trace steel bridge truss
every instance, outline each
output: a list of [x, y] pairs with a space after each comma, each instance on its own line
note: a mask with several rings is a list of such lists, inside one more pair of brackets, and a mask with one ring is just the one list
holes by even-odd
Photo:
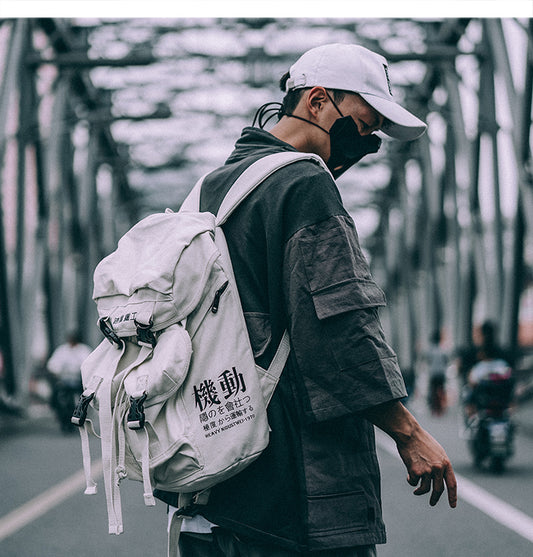
[[[363, 241], [377, 279], [388, 295], [389, 309], [384, 320], [391, 341], [406, 369], [414, 365], [419, 343], [434, 330], [443, 330], [454, 349], [472, 344], [472, 331], [481, 319], [492, 318], [500, 324], [501, 341], [517, 355], [527, 343], [521, 317], [527, 292], [531, 292], [533, 201], [531, 130], [533, 67], [533, 22], [527, 21], [448, 19], [429, 23], [419, 22], [427, 40], [424, 50], [400, 53], [381, 49], [392, 64], [413, 60], [424, 63], [423, 78], [409, 88], [410, 108], [430, 123], [429, 133], [409, 146], [392, 143], [387, 147], [388, 180], [370, 194], [367, 204], [378, 213], [377, 226]], [[142, 216], [145, 199], [130, 185], [131, 153], [111, 132], [118, 117], [110, 100], [117, 92], [94, 85], [89, 73], [95, 68], [147, 68], [160, 62], [152, 51], [133, 51], [121, 58], [89, 57], [91, 29], [81, 29], [69, 20], [41, 19], [4, 20], [0, 26], [0, 195], [0, 348], [2, 355], [0, 392], [9, 397], [24, 397], [31, 369], [74, 328], [83, 331], [87, 342], [99, 341], [94, 325], [97, 317], [91, 300], [93, 268], [101, 257], [112, 250], [120, 233]], [[256, 81], [277, 81], [269, 70], [289, 62], [293, 53], [276, 57], [257, 47], [235, 63], [247, 64]], [[218, 21], [218, 26], [271, 30], [288, 22]], [[169, 118], [170, 108], [162, 102], [153, 113], [121, 117], [136, 120]], [[356, 42], [357, 22], [308, 22], [353, 31]], [[517, 61], [505, 29], [511, 25], [522, 46]], [[474, 26], [476, 39], [472, 48], [464, 49], [465, 36]], [[210, 73], [225, 57], [210, 53]], [[358, 179], [355, 171], [342, 187], [347, 188]], [[368, 47], [380, 49], [380, 42], [365, 38]]]

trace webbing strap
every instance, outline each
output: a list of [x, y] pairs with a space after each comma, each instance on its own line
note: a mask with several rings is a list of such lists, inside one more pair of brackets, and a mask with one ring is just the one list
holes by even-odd
[[92, 476], [91, 461], [87, 421], [80, 428], [80, 432], [82, 451], [83, 466], [86, 480], [86, 488], [83, 494], [91, 495], [97, 493], [97, 485]]
[[200, 203], [201, 186], [207, 174], [206, 174], [200, 178], [185, 199], [182, 204], [179, 210], [180, 212], [191, 211], [199, 211]]
[[181, 533], [181, 529], [183, 521], [183, 516], [175, 512], [173, 512], [171, 517], [169, 521], [168, 530], [167, 557], [180, 557], [179, 544], [179, 538]]
[[[82, 419], [84, 419], [77, 422], [82, 424], [79, 427], [82, 451], [82, 459], [86, 483], [85, 494], [90, 495], [97, 493], [97, 485], [93, 478], [92, 473], [91, 459], [89, 439], [89, 427], [91, 428], [91, 432], [96, 436], [92, 423], [92, 421], [86, 418], [87, 407], [84, 407]], [[103, 379], [103, 378], [96, 375], [91, 378], [88, 387], [82, 392], [82, 398], [85, 397], [87, 405], [99, 388]]]
[[[265, 156], [252, 164], [239, 176], [226, 195], [221, 204], [216, 217], [216, 226], [221, 227], [241, 202], [266, 179], [279, 169], [297, 161], [306, 160], [314, 160], [324, 168], [328, 173], [330, 172], [323, 160], [317, 155], [310, 153], [305, 153], [290, 151], [286, 151]], [[266, 394], [266, 404], [268, 404], [286, 363], [290, 349], [289, 333], [285, 331], [268, 371], [275, 380]], [[197, 183], [181, 207], [180, 211], [199, 211], [200, 199], [200, 194], [204, 176]], [[229, 252], [223, 234], [217, 234], [216, 239], [217, 245], [222, 254], [223, 258], [230, 262]], [[226, 265], [228, 272], [232, 270], [232, 265]], [[234, 275], [232, 279], [235, 284]]]
[[276, 380], [269, 392], [262, 394], [266, 394], [265, 403], [268, 406], [275, 388], [287, 361], [290, 351], [290, 341], [288, 331], [285, 330], [277, 350], [271, 363], [267, 371]]
[[216, 217], [216, 222], [217, 226], [222, 226], [240, 203], [256, 188], [265, 180], [275, 172], [281, 168], [300, 160], [314, 160], [329, 172], [323, 160], [317, 155], [310, 153], [303, 153], [291, 151], [286, 151], [265, 156], [251, 165], [242, 173], [229, 190], [221, 204]]
[[118, 483], [126, 476], [125, 463], [125, 448], [126, 442], [124, 428], [120, 427], [124, 420], [126, 413], [125, 405], [124, 402], [127, 394], [122, 389], [122, 394], [119, 402], [115, 401], [115, 409], [119, 408], [120, 412], [116, 420], [117, 428], [118, 456], [117, 465], [115, 471], [117, 478]]
[[180, 557], [179, 542], [183, 520], [186, 517], [196, 516], [199, 507], [207, 505], [210, 494], [210, 489], [206, 489], [202, 491], [193, 493], [178, 493], [178, 508], [170, 506], [168, 507], [170, 515], [168, 523], [168, 532], [167, 557]]
[[[317, 155], [310, 153], [305, 153], [289, 151], [268, 155], [260, 159], [248, 167], [236, 181], [226, 195], [221, 205], [217, 214], [217, 225], [220, 226], [226, 221], [241, 201], [267, 178], [277, 170], [294, 162], [301, 160], [314, 160], [324, 168], [329, 174], [330, 172], [323, 160]], [[200, 202], [201, 188], [204, 180], [208, 174], [206, 174], [199, 179], [181, 206], [180, 211], [200, 211]]]
[[[114, 372], [105, 378], [100, 388], [101, 394], [99, 398], [99, 410], [104, 481], [108, 514], [109, 533], [118, 535], [123, 532], [121, 501], [119, 485], [123, 454], [122, 456], [120, 447], [118, 456], [116, 439], [117, 435], [116, 427], [119, 431], [124, 424], [118, 424], [122, 410], [120, 404], [115, 404], [113, 409], [111, 398], [111, 391]], [[123, 390], [124, 381], [128, 374], [148, 358], [153, 351], [152, 347], [142, 346], [136, 360], [124, 370], [122, 380], [116, 396], [119, 402], [124, 395]], [[117, 361], [117, 367], [125, 350], [124, 346]], [[120, 444], [120, 433], [118, 433], [119, 439]]]
[[115, 405], [113, 415], [113, 425], [115, 432], [115, 436], [112, 443], [118, 443], [118, 455], [116, 455], [117, 448], [114, 445], [114, 453], [117, 459], [111, 464], [114, 469], [112, 490], [113, 489], [112, 495], [113, 505], [117, 516], [122, 517], [122, 512], [120, 490], [120, 483], [127, 475], [125, 465], [125, 436], [123, 424], [126, 412], [125, 407], [126, 394], [123, 388], [123, 380], [115, 400]]
[[156, 502], [154, 497], [150, 478], [149, 461], [149, 437], [146, 428], [143, 428], [137, 431], [138, 435], [143, 438], [141, 463], [142, 471], [144, 494], [144, 501], [146, 506], [155, 506]]
[[[263, 395], [265, 395], [265, 402], [268, 407], [268, 405], [278, 381], [284, 368], [290, 352], [290, 341], [288, 331], [285, 330], [279, 345], [267, 371], [273, 380], [263, 388]], [[225, 264], [225, 270], [232, 282], [236, 286], [236, 282], [231, 263], [230, 255], [225, 237], [221, 228], [217, 228], [215, 232], [215, 241], [221, 255], [222, 260]]]
[[103, 382], [100, 389], [99, 406], [100, 429], [101, 435], [101, 445], [103, 468], [104, 484], [106, 496], [106, 501], [108, 517], [108, 533], [117, 535], [121, 533], [123, 529], [121, 517], [116, 515], [113, 496], [114, 492], [113, 487], [114, 474], [113, 435], [111, 401], [111, 393], [112, 377], [108, 377]]

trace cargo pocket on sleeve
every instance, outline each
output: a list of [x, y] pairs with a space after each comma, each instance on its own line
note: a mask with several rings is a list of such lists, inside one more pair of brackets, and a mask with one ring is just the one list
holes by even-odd
[[334, 361], [339, 372], [351, 369], [360, 369], [364, 365], [390, 355], [389, 350], [384, 340], [377, 309], [387, 304], [383, 291], [371, 280], [350, 280], [321, 290], [312, 294], [313, 303], [317, 316], [322, 325], [322, 332], [324, 340], [328, 343]]
[[315, 309], [318, 319], [322, 320], [350, 311], [385, 306], [386, 302], [385, 294], [377, 284], [370, 280], [350, 280], [344, 282], [335, 284], [312, 293], [312, 297]]

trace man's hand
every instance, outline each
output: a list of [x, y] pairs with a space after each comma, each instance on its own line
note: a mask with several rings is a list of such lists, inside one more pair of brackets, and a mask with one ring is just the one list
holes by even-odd
[[407, 481], [413, 486], [418, 486], [414, 493], [416, 495], [423, 495], [431, 491], [430, 505], [435, 507], [446, 487], [448, 494], [448, 500], [450, 507], [455, 508], [457, 504], [457, 484], [451, 463], [446, 453], [439, 443], [427, 432], [420, 425], [405, 407], [399, 402], [393, 402], [384, 404], [369, 410], [365, 415], [369, 420], [395, 440], [400, 455], [407, 469], [408, 475]]
[[416, 495], [423, 495], [431, 491], [429, 504], [435, 507], [446, 487], [448, 492], [448, 500], [450, 507], [455, 508], [457, 503], [457, 483], [450, 460], [441, 445], [428, 433], [417, 424], [417, 428], [409, 439], [397, 442], [398, 451], [408, 471], [407, 481], [413, 486], [418, 486], [414, 493]]

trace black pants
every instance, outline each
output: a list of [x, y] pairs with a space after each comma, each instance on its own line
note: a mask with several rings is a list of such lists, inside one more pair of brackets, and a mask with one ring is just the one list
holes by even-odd
[[215, 528], [212, 534], [194, 534], [185, 532], [181, 534], [179, 542], [181, 557], [301, 557], [306, 554], [310, 557], [376, 557], [376, 546], [364, 546], [352, 548], [335, 549], [315, 552], [304, 554], [248, 540], [240, 539], [230, 532], [221, 528]]

